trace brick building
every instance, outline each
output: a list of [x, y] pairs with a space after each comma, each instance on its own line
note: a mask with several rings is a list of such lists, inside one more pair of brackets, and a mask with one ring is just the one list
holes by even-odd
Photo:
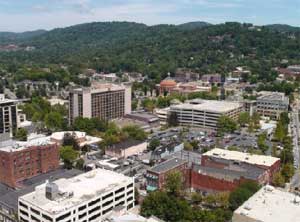
[[210, 192], [215, 191], [231, 191], [245, 181], [255, 181], [262, 185], [271, 183], [274, 173], [278, 172], [280, 168], [280, 159], [269, 156], [255, 155], [235, 151], [231, 151], [220, 149], [214, 149], [203, 154], [201, 160], [201, 165], [194, 165], [191, 169], [191, 187], [192, 189]]
[[7, 144], [1, 143], [2, 147], [0, 149], [0, 182], [5, 184], [11, 187], [17, 187], [21, 185], [20, 182], [24, 180], [35, 176], [39, 174], [44, 173], [57, 169], [59, 165], [59, 150], [57, 144], [52, 142], [45, 138], [41, 138], [26, 142], [15, 142], [11, 141], [6, 143]]
[[153, 191], [158, 189], [162, 189], [164, 187], [166, 180], [168, 174], [175, 171], [178, 171], [182, 173], [185, 185], [188, 186], [189, 184], [189, 178], [185, 176], [189, 174], [188, 163], [186, 160], [183, 160], [178, 158], [174, 158], [165, 161], [158, 165], [148, 170], [146, 175], [147, 185], [147, 191]]

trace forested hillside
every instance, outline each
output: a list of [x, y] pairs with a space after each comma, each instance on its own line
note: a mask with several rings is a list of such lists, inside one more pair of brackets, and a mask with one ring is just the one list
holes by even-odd
[[[187, 67], [203, 72], [214, 72], [225, 73], [232, 70], [235, 66], [248, 65], [257, 78], [264, 79], [272, 78], [270, 71], [271, 67], [278, 66], [283, 59], [288, 59], [290, 63], [300, 63], [300, 32], [287, 33], [268, 27], [262, 27], [258, 29], [252, 29], [250, 24], [230, 23], [211, 25], [204, 23], [189, 23], [178, 26], [168, 25], [147, 26], [143, 24], [124, 22], [105, 22], [103, 23], [95, 23], [83, 24], [61, 29], [56, 29], [27, 38], [16, 39], [16, 44], [23, 46], [34, 46], [36, 50], [30, 51], [4, 52], [0, 53], [0, 63], [5, 66], [10, 65], [17, 66], [27, 64], [41, 65], [54, 64], [66, 64], [73, 67], [73, 71], [88, 67], [102, 71], [139, 71], [153, 78], [161, 78], [169, 72], [173, 73], [177, 67]], [[6, 43], [0, 39], [0, 44]]]

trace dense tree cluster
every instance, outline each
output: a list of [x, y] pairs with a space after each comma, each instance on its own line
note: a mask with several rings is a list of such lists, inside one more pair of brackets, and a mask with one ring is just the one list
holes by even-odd
[[[123, 22], [102, 23], [95, 23], [83, 24], [61, 29], [55, 29], [48, 32], [44, 32], [24, 38], [11, 38], [9, 42], [23, 46], [34, 46], [36, 50], [30, 51], [4, 52], [0, 53], [0, 59], [8, 71], [14, 74], [19, 70], [20, 66], [35, 64], [67, 64], [71, 73], [77, 75], [84, 68], [93, 68], [97, 70], [106, 72], [131, 71], [141, 72], [158, 81], [166, 76], [168, 72], [174, 73], [177, 67], [186, 67], [202, 73], [228, 73], [238, 66], [248, 66], [254, 75], [246, 77], [252, 82], [263, 81], [274, 81], [277, 73], [270, 71], [272, 67], [281, 65], [282, 59], [287, 59], [292, 63], [298, 63], [300, 59], [299, 51], [300, 47], [300, 36], [298, 32], [293, 33], [296, 38], [292, 38], [280, 31], [275, 31], [263, 26], [260, 30], [249, 30], [249, 24], [243, 24], [231, 22], [217, 25], [197, 26], [188, 24], [181, 26], [167, 25], [147, 26], [143, 24]], [[32, 79], [51, 78], [64, 78], [62, 74], [54, 75], [47, 75], [43, 78], [44, 73], [34, 71], [30, 74]], [[7, 44], [5, 40], [0, 38], [0, 44]], [[29, 76], [23, 68], [23, 76]]]

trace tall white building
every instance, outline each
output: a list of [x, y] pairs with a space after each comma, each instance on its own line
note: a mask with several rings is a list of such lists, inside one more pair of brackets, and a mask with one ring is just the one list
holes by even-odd
[[62, 179], [52, 182], [48, 182], [35, 188], [35, 191], [26, 195], [19, 197], [18, 210], [20, 222], [27, 222], [32, 221], [37, 222], [41, 221], [46, 222], [84, 222], [101, 221], [108, 216], [109, 216], [114, 208], [122, 206], [128, 210], [134, 206], [134, 179], [111, 171], [101, 169], [97, 169], [70, 179]]
[[207, 100], [195, 99], [183, 104], [171, 106], [169, 112], [173, 112], [177, 114], [178, 121], [180, 125], [194, 127], [199, 128], [203, 128], [212, 130], [216, 130], [218, 121], [221, 116], [227, 116], [237, 121], [240, 112], [244, 109], [242, 104], [237, 102], [220, 101], [212, 100]]
[[123, 85], [119, 85], [108, 83], [99, 83], [87, 88], [79, 88], [71, 90], [69, 94], [69, 122], [72, 124], [76, 117], [83, 117], [88, 118], [97, 117], [104, 120], [109, 120], [119, 118], [131, 113], [131, 86]]

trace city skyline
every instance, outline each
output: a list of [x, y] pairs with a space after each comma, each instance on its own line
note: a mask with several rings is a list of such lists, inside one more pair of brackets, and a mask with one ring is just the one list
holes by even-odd
[[7, 31], [20, 32], [41, 29], [50, 29], [69, 26], [81, 23], [109, 21], [128, 21], [142, 23], [149, 25], [164, 24], [179, 24], [194, 21], [203, 21], [215, 24], [232, 21], [252, 23], [256, 25], [276, 24], [278, 23], [296, 26], [300, 26], [300, 0], [277, 0], [261, 1], [255, 0], [251, 1], [243, 0], [169, 0], [165, 1], [151, 0], [106, 0], [102, 1], [90, 0], [30, 0], [26, 1], [6, 0], [0, 0], [0, 31]]

